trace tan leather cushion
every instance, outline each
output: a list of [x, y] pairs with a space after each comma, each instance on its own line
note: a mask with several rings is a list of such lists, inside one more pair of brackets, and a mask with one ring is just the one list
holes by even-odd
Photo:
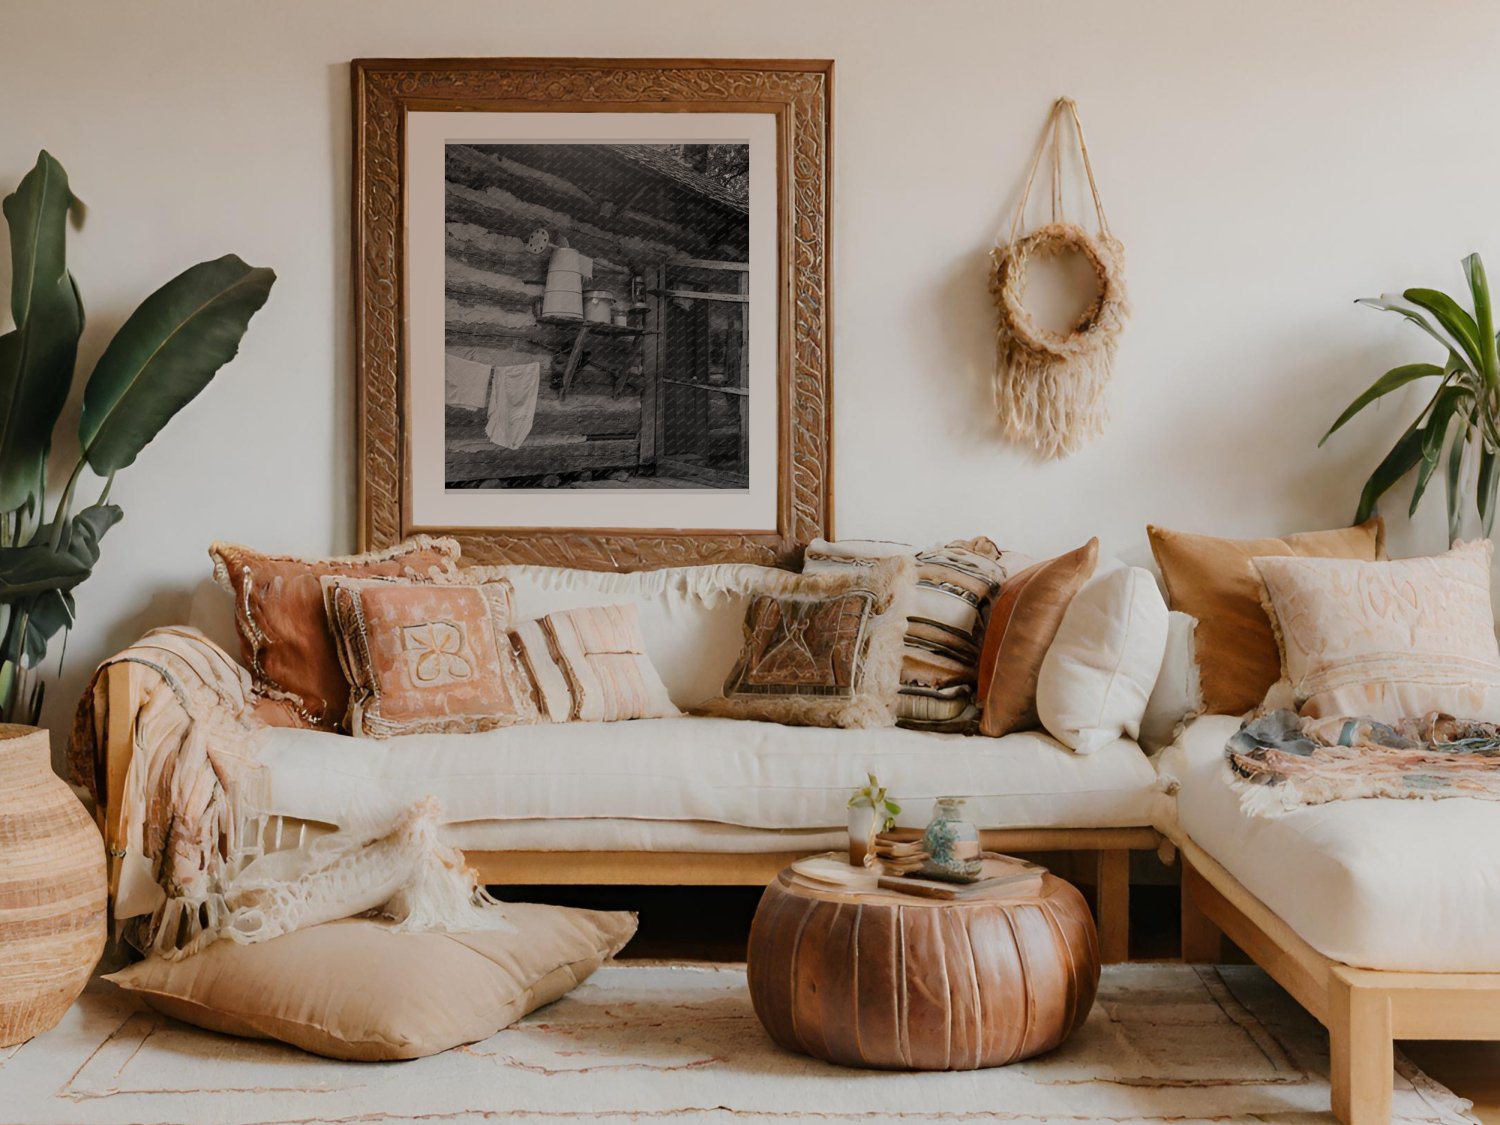
[[471, 733], [540, 720], [530, 681], [516, 659], [508, 633], [512, 615], [513, 586], [505, 579], [469, 584], [327, 577], [322, 579], [328, 621], [334, 632], [339, 656], [350, 690], [349, 731], [356, 736], [383, 738], [416, 733]]
[[1290, 556], [1373, 561], [1384, 557], [1384, 523], [1379, 516], [1355, 527], [1258, 539], [1234, 540], [1147, 527], [1151, 546], [1163, 578], [1170, 609], [1193, 615], [1199, 623], [1195, 636], [1204, 710], [1209, 713], [1238, 715], [1258, 706], [1281, 673], [1280, 659], [1270, 622], [1262, 606], [1262, 585], [1251, 560], [1257, 557]]
[[306, 725], [331, 731], [342, 725], [348, 702], [348, 690], [326, 616], [320, 578], [331, 575], [355, 577], [393, 576], [419, 578], [452, 571], [460, 549], [456, 541], [418, 536], [386, 551], [323, 559], [271, 555], [238, 545], [215, 543], [210, 547], [217, 582], [233, 596], [242, 657], [253, 676], [257, 690], [291, 705], [285, 716], [296, 716]]
[[386, 921], [351, 919], [316, 926], [258, 944], [242, 945], [223, 939], [183, 961], [146, 960], [106, 977], [164, 1014], [202, 1028], [241, 1037], [276, 1039], [329, 1058], [368, 1061], [418, 1058], [489, 1037], [534, 1009], [565, 995], [626, 944], [637, 928], [635, 914], [517, 903], [503, 908], [517, 932], [395, 933]]
[[1036, 695], [1040, 667], [1073, 597], [1094, 572], [1098, 554], [1098, 541], [1096, 537], [1076, 550], [1036, 564], [1009, 579], [1002, 587], [994, 605], [986, 632], [978, 673], [978, 693], [981, 701], [980, 732], [994, 738], [1038, 726]]

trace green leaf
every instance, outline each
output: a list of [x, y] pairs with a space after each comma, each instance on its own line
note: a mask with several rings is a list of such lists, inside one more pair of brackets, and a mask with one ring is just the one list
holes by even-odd
[[49, 641], [63, 628], [71, 627], [75, 618], [75, 602], [72, 594], [66, 591], [50, 590], [34, 596], [30, 601], [29, 612], [25, 616], [27, 629], [23, 644], [24, 665], [28, 667], [36, 667], [46, 658]]
[[1378, 379], [1349, 405], [1319, 442], [1319, 446], [1323, 445], [1330, 436], [1372, 402], [1418, 379], [1444, 375], [1445, 369], [1434, 364], [1420, 363], [1399, 366], [1390, 370]]
[[167, 422], [208, 384], [221, 366], [233, 358], [251, 317], [265, 303], [276, 275], [269, 268], [252, 268], [232, 254], [191, 267], [146, 298], [116, 334], [97, 363], [85, 388], [79, 438], [88, 464], [101, 477], [130, 465]]
[[1414, 424], [1401, 437], [1371, 475], [1362, 492], [1354, 523], [1363, 523], [1375, 513], [1377, 502], [1391, 487], [1422, 460], [1423, 431]]
[[1500, 459], [1494, 451], [1484, 447], [1480, 454], [1477, 493], [1477, 501], [1484, 535], [1489, 536], [1492, 531], [1495, 515], [1495, 502], [1497, 486], [1500, 486], [1500, 472], [1496, 472], [1500, 464]]
[[1483, 373], [1487, 385], [1493, 388], [1500, 384], [1500, 356], [1497, 352], [1497, 347], [1492, 304], [1487, 283], [1487, 277], [1480, 255], [1476, 251], [1463, 259], [1463, 267], [1474, 305], [1476, 323], [1484, 361]]
[[97, 564], [100, 556], [100, 541], [108, 530], [123, 519], [123, 511], [118, 505], [108, 504], [100, 505], [96, 504], [83, 509], [74, 516], [65, 530], [61, 543], [62, 550], [91, 569]]
[[1476, 372], [1484, 372], [1484, 352], [1480, 341], [1479, 330], [1472, 316], [1448, 295], [1440, 291], [1423, 288], [1410, 288], [1403, 293], [1405, 299], [1430, 312], [1448, 333], [1458, 340]]
[[62, 165], [44, 151], [13, 193], [3, 200], [3, 212], [10, 231], [12, 266], [11, 311], [17, 327], [0, 337], [0, 511], [9, 512], [21, 507], [37, 494], [54, 427], [69, 394], [83, 321], [82, 305], [65, 263], [66, 218], [73, 200]]
[[1463, 499], [1461, 485], [1464, 452], [1477, 421], [1478, 406], [1471, 409], [1467, 422], [1467, 426], [1456, 435], [1450, 446], [1446, 476], [1446, 502], [1448, 522], [1448, 536], [1450, 545], [1457, 540], [1461, 524]]
[[1433, 400], [1427, 420], [1421, 428], [1421, 458], [1409, 508], [1409, 516], [1414, 515], [1430, 480], [1438, 464], [1454, 416], [1469, 404], [1470, 394], [1465, 388], [1450, 386], [1440, 390]]
[[10, 602], [26, 596], [50, 590], [67, 590], [83, 581], [90, 574], [90, 567], [66, 552], [53, 549], [46, 543], [34, 543], [18, 547], [0, 547], [0, 600]]
[[1448, 352], [1459, 353], [1462, 349], [1462, 345], [1456, 338], [1429, 319], [1425, 312], [1412, 304], [1403, 297], [1388, 294], [1378, 298], [1364, 298], [1356, 300], [1356, 304], [1397, 313], [1416, 325], [1444, 347]]

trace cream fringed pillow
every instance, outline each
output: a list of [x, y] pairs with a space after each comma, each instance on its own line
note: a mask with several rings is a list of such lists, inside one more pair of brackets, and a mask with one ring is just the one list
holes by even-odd
[[674, 717], [680, 714], [645, 651], [636, 605], [626, 603], [558, 612], [517, 626], [512, 634], [513, 644], [534, 686], [537, 702], [544, 717], [554, 722], [605, 722], [647, 718]]
[[1292, 702], [1306, 716], [1318, 718], [1366, 716], [1388, 723], [1437, 711], [1463, 719], [1500, 721], [1500, 649], [1496, 642], [1490, 592], [1492, 544], [1477, 540], [1435, 557], [1372, 562], [1270, 556], [1253, 560], [1265, 587], [1265, 606], [1275, 628], [1283, 659], [1283, 680], [1272, 690], [1267, 702]]
[[724, 697], [703, 705], [704, 714], [796, 725], [836, 727], [880, 727], [894, 724], [910, 596], [915, 580], [915, 560], [908, 555], [881, 559], [866, 567], [785, 577], [771, 591], [754, 595], [746, 610], [742, 653], [724, 686]]
[[325, 923], [252, 945], [220, 940], [193, 956], [175, 961], [151, 958], [106, 977], [163, 1014], [212, 1031], [249, 1038], [280, 1040], [315, 1054], [343, 1060], [376, 1061], [419, 1058], [490, 1037], [529, 1012], [566, 994], [627, 943], [636, 930], [635, 914], [508, 902], [503, 909], [514, 930], [465, 933], [391, 931], [393, 923], [363, 918]]
[[348, 727], [355, 736], [382, 738], [415, 733], [470, 733], [540, 721], [531, 686], [514, 656], [508, 634], [513, 589], [508, 581], [419, 583], [388, 579], [357, 579], [332, 576], [322, 578], [326, 612], [350, 691]]

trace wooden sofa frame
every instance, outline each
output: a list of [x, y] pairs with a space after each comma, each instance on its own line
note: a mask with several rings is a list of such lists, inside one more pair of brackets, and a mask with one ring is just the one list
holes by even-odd
[[[605, 851], [467, 851], [465, 858], [485, 884], [504, 886], [570, 885], [767, 885], [786, 865], [811, 853], [805, 850], [758, 853]], [[982, 831], [982, 844], [986, 849], [1004, 852], [1092, 852], [1101, 960], [1108, 964], [1128, 960], [1130, 851], [1156, 849], [1161, 839], [1152, 827], [1130, 828], [1022, 828]], [[120, 662], [105, 669], [108, 713], [105, 736], [106, 784], [98, 819], [110, 853], [110, 900], [117, 888], [119, 811], [126, 773], [134, 750], [135, 721], [141, 695], [142, 677], [153, 673], [134, 662]]]
[[1321, 955], [1202, 849], [1188, 839], [1178, 843], [1182, 864], [1182, 958], [1190, 962], [1219, 962], [1222, 958], [1222, 939], [1227, 936], [1327, 1028], [1330, 1035], [1332, 1111], [1344, 1125], [1388, 1125], [1391, 1116], [1394, 1039], [1500, 1040], [1500, 974], [1377, 971], [1356, 968]]

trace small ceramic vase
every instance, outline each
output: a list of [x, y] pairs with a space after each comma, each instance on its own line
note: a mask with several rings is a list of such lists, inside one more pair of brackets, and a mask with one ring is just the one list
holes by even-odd
[[965, 800], [957, 797], [937, 798], [933, 817], [925, 829], [923, 843], [928, 858], [921, 871], [929, 877], [962, 882], [977, 880], [982, 867], [981, 847], [977, 828], [965, 818]]
[[865, 858], [869, 851], [874, 833], [876, 812], [872, 807], [864, 806], [848, 807], [847, 814], [849, 841], [849, 861], [852, 866], [863, 867]]

